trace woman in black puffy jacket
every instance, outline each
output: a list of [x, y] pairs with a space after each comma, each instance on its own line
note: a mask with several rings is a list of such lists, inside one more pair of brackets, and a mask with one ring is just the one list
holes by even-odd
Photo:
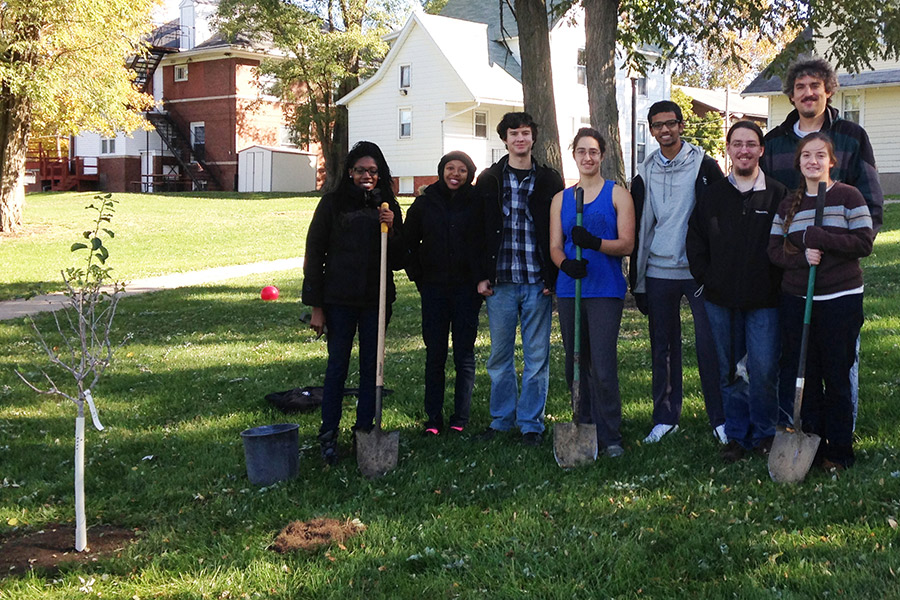
[[482, 297], [477, 291], [477, 282], [483, 278], [478, 268], [483, 248], [482, 210], [471, 185], [475, 177], [475, 165], [467, 153], [455, 151], [442, 156], [438, 168], [439, 180], [426, 188], [408, 210], [405, 237], [408, 248], [407, 275], [415, 282], [421, 296], [422, 330], [426, 351], [424, 408], [426, 414], [425, 435], [438, 435], [444, 427], [443, 410], [448, 339], [452, 331], [453, 356], [456, 374], [453, 412], [449, 419], [449, 432], [461, 433], [468, 422], [475, 375], [474, 346]]
[[[359, 396], [354, 430], [370, 431], [374, 424], [376, 364], [379, 304], [381, 223], [388, 224], [388, 269], [401, 270], [405, 256], [401, 210], [394, 196], [390, 170], [379, 147], [374, 143], [362, 141], [356, 144], [347, 156], [343, 178], [335, 191], [323, 195], [316, 209], [307, 234], [302, 301], [313, 309], [310, 326], [318, 334], [327, 333], [328, 358], [323, 392], [322, 419], [319, 436], [322, 457], [326, 464], [335, 464], [338, 458], [337, 445], [343, 394], [354, 337], [359, 330]], [[387, 313], [389, 321], [391, 304], [395, 298], [394, 279], [388, 274]], [[389, 208], [380, 208], [385, 201]]]

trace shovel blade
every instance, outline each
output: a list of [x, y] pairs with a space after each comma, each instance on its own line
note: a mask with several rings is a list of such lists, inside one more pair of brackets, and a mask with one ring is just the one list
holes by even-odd
[[398, 462], [399, 444], [399, 432], [385, 432], [378, 429], [374, 429], [368, 433], [356, 432], [357, 461], [361, 474], [368, 479], [374, 479], [382, 476], [396, 468]]
[[799, 483], [803, 481], [811, 466], [821, 440], [820, 436], [799, 431], [777, 430], [769, 455], [768, 468], [771, 479], [778, 483]]
[[579, 424], [571, 423], [558, 423], [554, 425], [553, 434], [553, 440], [554, 456], [559, 466], [566, 469], [575, 467], [595, 461], [598, 456], [598, 447], [596, 429], [596, 424]]

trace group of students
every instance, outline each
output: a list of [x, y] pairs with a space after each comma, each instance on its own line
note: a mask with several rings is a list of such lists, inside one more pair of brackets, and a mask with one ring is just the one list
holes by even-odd
[[[530, 154], [539, 128], [527, 113], [506, 113], [496, 130], [510, 153], [476, 177], [474, 162], [464, 152], [450, 152], [439, 161], [437, 179], [416, 198], [403, 220], [386, 160], [376, 144], [360, 141], [349, 153], [339, 187], [321, 198], [307, 236], [302, 302], [312, 307], [311, 327], [320, 334], [327, 330], [328, 353], [319, 439], [322, 458], [328, 465], [337, 462], [341, 405], [354, 337], [359, 334], [359, 398], [353, 431], [373, 428], [380, 269], [380, 224], [387, 225], [389, 270], [405, 269], [421, 296], [422, 330], [425, 346], [424, 435], [461, 434], [468, 424], [475, 376], [474, 347], [482, 301], [486, 303], [490, 333], [491, 424], [475, 438], [484, 442], [517, 428], [525, 445], [541, 445], [548, 388], [552, 295], [556, 295], [569, 387], [573, 386], [574, 341], [580, 338], [582, 421], [596, 423], [598, 444], [610, 458], [623, 455], [617, 345], [627, 285], [621, 259], [630, 255], [631, 286], [637, 307], [649, 317], [655, 425], [643, 442], [653, 443], [678, 430], [682, 402], [680, 303], [687, 296], [693, 314], [702, 387], [710, 424], [726, 461], [738, 460], [747, 450], [768, 451], [777, 424], [789, 424], [809, 265], [818, 265], [802, 418], [807, 430], [822, 436], [820, 463], [830, 468], [851, 466], [854, 411], [852, 376], [863, 317], [860, 258], [870, 254], [883, 203], [865, 131], [835, 115], [827, 104], [837, 84], [829, 65], [817, 58], [792, 65], [784, 89], [796, 108], [787, 119], [798, 126], [776, 128], [767, 136], [749, 120], [735, 123], [727, 133], [727, 151], [733, 165], [727, 177], [701, 149], [681, 139], [684, 126], [680, 109], [670, 101], [657, 102], [649, 110], [650, 129], [660, 146], [641, 165], [629, 191], [600, 175], [606, 144], [599, 131], [580, 128], [571, 145], [580, 180], [566, 190], [558, 172], [537, 163]], [[445, 365], [451, 336], [456, 377], [452, 413], [444, 420]], [[820, 181], [828, 186], [824, 223], [814, 226], [815, 192]], [[580, 281], [581, 333], [575, 336], [575, 281]], [[520, 382], [515, 364], [516, 330], [521, 330], [523, 363]], [[583, 189], [583, 217], [576, 216], [576, 188]], [[784, 167], [785, 143], [792, 143], [790, 175]], [[392, 277], [388, 277], [387, 314], [395, 295]], [[819, 125], [815, 134], [799, 126]]]

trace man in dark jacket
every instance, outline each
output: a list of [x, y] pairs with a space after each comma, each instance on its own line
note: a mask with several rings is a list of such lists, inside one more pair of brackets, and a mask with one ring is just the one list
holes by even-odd
[[[767, 250], [772, 221], [780, 203], [787, 194], [786, 188], [760, 170], [759, 161], [764, 152], [762, 129], [752, 121], [738, 121], [727, 133], [727, 152], [732, 161], [732, 169], [727, 178], [711, 184], [699, 198], [690, 220], [686, 245], [691, 272], [698, 283], [704, 286], [706, 309], [717, 350], [722, 401], [725, 417], [725, 432], [729, 441], [721, 454], [726, 463], [741, 459], [747, 449], [767, 454], [773, 440], [778, 414], [778, 362], [781, 347], [778, 311], [780, 292], [781, 270], [769, 261]], [[746, 354], [746, 365], [741, 364]]]
[[[858, 124], [840, 117], [837, 109], [830, 105], [838, 84], [836, 73], [828, 62], [820, 58], [796, 60], [789, 68], [782, 83], [782, 89], [795, 108], [787, 116], [784, 122], [767, 133], [765, 137], [766, 152], [759, 163], [764, 172], [783, 184], [791, 191], [803, 185], [803, 179], [794, 162], [796, 148], [801, 138], [810, 133], [822, 131], [830, 136], [834, 145], [837, 163], [831, 170], [831, 179], [856, 187], [865, 199], [871, 215], [874, 232], [878, 232], [882, 224], [884, 196], [879, 180], [873, 150], [866, 131]], [[788, 419], [793, 401], [793, 382], [782, 378], [782, 421]], [[855, 421], [858, 403], [858, 341], [857, 344], [857, 359], [851, 370], [851, 396]]]
[[[524, 445], [537, 446], [542, 442], [544, 412], [549, 384], [549, 356], [551, 321], [551, 293], [555, 286], [557, 270], [549, 254], [549, 229], [550, 207], [553, 196], [565, 187], [560, 175], [550, 167], [538, 165], [530, 153], [537, 135], [537, 125], [528, 113], [506, 113], [496, 129], [507, 147], [509, 154], [480, 174], [475, 188], [484, 202], [485, 240], [485, 258], [478, 290], [486, 299], [491, 339], [491, 354], [486, 365], [492, 384], [490, 403], [492, 423], [479, 439], [488, 441], [498, 433], [516, 427], [522, 432]], [[524, 363], [520, 394], [515, 365], [516, 330], [520, 322]]]
[[686, 254], [685, 242], [689, 218], [697, 197], [707, 185], [724, 177], [717, 163], [700, 148], [682, 140], [684, 126], [681, 108], [672, 101], [659, 101], [650, 106], [648, 117], [651, 132], [661, 147], [640, 164], [632, 187], [637, 227], [635, 247], [630, 268], [632, 291], [640, 311], [648, 315], [652, 361], [653, 427], [643, 443], [653, 443], [678, 430], [683, 401], [681, 324], [680, 309], [682, 296], [688, 299], [693, 316], [699, 372], [707, 414], [715, 437], [722, 444], [726, 444], [716, 353], [702, 296], [702, 289], [691, 275]]

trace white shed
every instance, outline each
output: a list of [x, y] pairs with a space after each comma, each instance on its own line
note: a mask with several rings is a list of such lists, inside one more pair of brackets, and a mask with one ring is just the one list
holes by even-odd
[[254, 145], [238, 151], [238, 192], [307, 192], [316, 190], [317, 158], [314, 153], [289, 148]]

